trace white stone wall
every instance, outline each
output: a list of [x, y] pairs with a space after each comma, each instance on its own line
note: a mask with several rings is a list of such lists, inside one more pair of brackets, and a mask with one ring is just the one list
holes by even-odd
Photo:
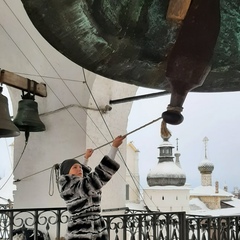
[[138, 164], [139, 156], [139, 151], [134, 145], [134, 143], [130, 142], [127, 146], [127, 163], [128, 169], [131, 171], [126, 170], [126, 184], [130, 185], [129, 186], [129, 198], [127, 201], [127, 202], [136, 203], [140, 203], [140, 192], [139, 194], [140, 184], [139, 168]]
[[201, 173], [201, 185], [204, 186], [212, 186], [212, 174], [210, 173]]
[[189, 187], [182, 187], [166, 186], [164, 187], [150, 187], [146, 189], [144, 189], [143, 194], [144, 201], [151, 210], [157, 210], [157, 209], [163, 212], [171, 212], [184, 211], [189, 212]]

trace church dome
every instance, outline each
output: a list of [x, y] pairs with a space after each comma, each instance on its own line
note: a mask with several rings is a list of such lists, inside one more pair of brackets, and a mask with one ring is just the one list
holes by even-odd
[[[150, 187], [155, 186], [166, 186], [171, 185], [178, 186], [182, 186], [185, 184], [186, 180], [186, 176], [182, 169], [181, 170], [180, 163], [178, 166], [173, 160], [172, 149], [174, 148], [170, 142], [169, 144], [168, 138], [164, 138], [164, 140], [162, 144], [161, 144], [159, 148], [160, 150], [160, 154], [158, 158], [159, 160], [157, 166], [150, 170], [149, 174], [147, 176], [147, 180], [148, 184]], [[178, 158], [178, 162], [179, 164], [179, 160]]]
[[162, 162], [157, 164], [157, 166], [152, 169], [147, 176], [147, 181], [149, 186], [166, 186], [171, 185], [178, 186], [182, 186], [185, 184], [186, 180], [186, 176], [181, 168], [180, 168], [172, 161], [168, 162]]
[[207, 137], [204, 137], [203, 141], [205, 145], [205, 156], [204, 160], [201, 161], [198, 167], [198, 171], [199, 170], [201, 174], [211, 174], [214, 169], [214, 165], [208, 160], [207, 155], [207, 142], [209, 141]]
[[203, 162], [202, 160], [198, 167], [198, 169], [200, 172], [201, 173], [206, 173], [204, 174], [208, 173], [212, 173], [213, 169], [214, 171], [214, 166], [208, 159], [204, 159]]

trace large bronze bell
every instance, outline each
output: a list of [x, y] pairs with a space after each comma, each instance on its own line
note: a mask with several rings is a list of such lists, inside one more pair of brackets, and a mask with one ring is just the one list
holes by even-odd
[[14, 122], [17, 127], [18, 127], [20, 131], [29, 132], [38, 132], [45, 131], [45, 126], [42, 122], [39, 117], [38, 110], [38, 106], [37, 102], [33, 101], [35, 100], [30, 98], [28, 99], [22, 99], [18, 104], [18, 112], [13, 122]]
[[[20, 135], [20, 131], [19, 130], [14, 124], [11, 120], [9, 113], [8, 104], [8, 99], [0, 93], [0, 138], [15, 137]], [[2, 88], [0, 88], [0, 92], [2, 92]]]

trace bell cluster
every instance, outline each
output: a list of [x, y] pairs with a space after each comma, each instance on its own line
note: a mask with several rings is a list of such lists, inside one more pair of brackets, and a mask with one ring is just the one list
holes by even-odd
[[12, 121], [9, 113], [8, 104], [8, 99], [2, 93], [3, 88], [1, 86], [0, 89], [0, 112], [1, 110], [0, 117], [0, 138], [2, 138], [15, 137], [20, 135], [20, 131], [22, 131], [29, 135], [30, 132], [38, 132], [45, 131], [45, 126], [41, 120], [40, 120], [38, 112], [38, 105], [36, 101], [35, 103], [34, 97], [32, 94], [28, 93], [24, 95], [22, 95], [22, 99], [18, 104], [18, 111], [13, 121]]

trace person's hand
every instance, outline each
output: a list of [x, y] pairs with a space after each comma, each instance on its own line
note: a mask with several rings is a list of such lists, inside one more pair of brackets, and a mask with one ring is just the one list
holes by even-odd
[[113, 140], [112, 146], [117, 148], [122, 144], [123, 138], [124, 140], [126, 136], [121, 136], [121, 135], [117, 137]]
[[87, 149], [85, 153], [85, 154], [84, 158], [87, 159], [90, 157], [91, 157], [92, 153], [93, 153], [93, 149]]

